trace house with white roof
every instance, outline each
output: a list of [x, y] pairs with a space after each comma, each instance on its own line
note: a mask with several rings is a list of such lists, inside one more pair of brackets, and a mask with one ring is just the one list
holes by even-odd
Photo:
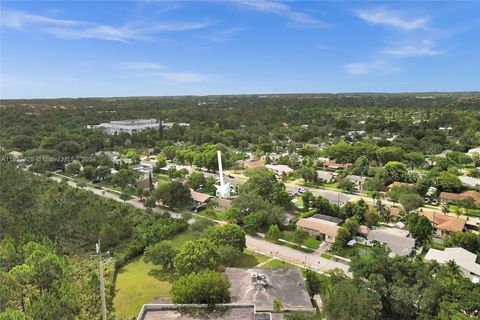
[[425, 256], [425, 260], [429, 261], [434, 260], [441, 264], [444, 264], [451, 260], [453, 260], [460, 268], [464, 276], [468, 278], [475, 283], [480, 283], [480, 264], [476, 263], [476, 255], [462, 248], [447, 248], [443, 251], [435, 249], [430, 249]]
[[463, 185], [474, 188], [476, 187], [480, 187], [480, 179], [467, 176], [459, 176], [459, 178]]
[[284, 173], [288, 175], [288, 174], [293, 173], [294, 170], [287, 165], [277, 164], [278, 165], [268, 164], [265, 167], [275, 172], [276, 175], [283, 175]]
[[480, 147], [475, 147], [477, 148], [473, 148], [469, 150], [468, 149], [467, 155], [472, 156], [475, 154], [479, 154], [480, 156]]

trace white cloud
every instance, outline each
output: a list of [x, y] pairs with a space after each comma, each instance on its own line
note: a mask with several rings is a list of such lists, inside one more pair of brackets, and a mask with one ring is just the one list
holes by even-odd
[[191, 23], [187, 22], [153, 23], [149, 24], [141, 22], [127, 24], [120, 26], [115, 26], [93, 23], [95, 22], [57, 19], [39, 15], [35, 15], [25, 12], [6, 8], [2, 8], [0, 26], [18, 29], [28, 29], [34, 31], [38, 31], [50, 34], [60, 38], [76, 40], [79, 39], [95, 39], [119, 41], [142, 40], [150, 40], [152, 34], [160, 32], [186, 31], [205, 28], [213, 23], [210, 22], [195, 22]]
[[354, 14], [361, 19], [374, 24], [381, 24], [390, 26], [404, 30], [409, 31], [420, 29], [426, 29], [429, 21], [429, 17], [415, 17], [410, 18], [404, 17], [401, 13], [386, 9], [385, 7], [378, 7], [372, 9], [364, 10], [360, 10], [354, 11]]
[[213, 34], [199, 36], [199, 38], [201, 38], [220, 43], [228, 41], [234, 34], [238, 33], [241, 29], [239, 28], [232, 28], [222, 31], [213, 33]]
[[399, 68], [390, 62], [386, 60], [374, 60], [369, 62], [362, 62], [346, 64], [344, 67], [347, 72], [354, 75], [367, 75], [371, 74], [378, 75], [384, 75], [393, 73], [399, 71]]
[[166, 69], [166, 67], [162, 65], [157, 63], [145, 62], [123, 62], [116, 65], [115, 66], [115, 67], [123, 69], [137, 70], [154, 69]]
[[302, 12], [297, 11], [293, 9], [289, 6], [284, 3], [268, 1], [266, 0], [237, 0], [236, 3], [242, 6], [250, 8], [259, 11], [272, 13], [283, 16], [287, 18], [292, 22], [297, 24], [306, 26], [311, 27], [328, 27], [329, 24], [319, 20], [309, 14]]
[[434, 56], [441, 55], [447, 53], [444, 51], [438, 50], [434, 48], [434, 43], [428, 40], [424, 40], [419, 43], [411, 45], [407, 45], [385, 49], [382, 53], [389, 55], [400, 57], [425, 56]]

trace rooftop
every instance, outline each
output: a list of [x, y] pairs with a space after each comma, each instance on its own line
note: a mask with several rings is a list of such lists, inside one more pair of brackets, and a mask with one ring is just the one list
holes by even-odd
[[457, 265], [480, 278], [480, 264], [476, 264], [476, 254], [470, 252], [462, 248], [447, 248], [443, 251], [435, 249], [431, 249], [426, 253], [425, 259], [429, 261], [431, 260], [435, 260], [439, 263], [445, 263], [451, 260], [455, 261]]
[[283, 306], [283, 311], [314, 311], [314, 309], [307, 292], [304, 280], [300, 270], [296, 268], [270, 268], [266, 269], [258, 268], [247, 269], [235, 268], [227, 268], [224, 274], [228, 277], [231, 284], [231, 291], [232, 301], [236, 303], [251, 304], [255, 304], [257, 311], [263, 311], [268, 312], [273, 311], [273, 301], [277, 299], [281, 301]]
[[311, 217], [314, 218], [331, 222], [338, 224], [342, 222], [343, 220], [339, 218], [326, 215], [320, 214], [316, 214]]
[[210, 195], [198, 192], [191, 189], [190, 192], [192, 200], [196, 201], [197, 202], [204, 203], [211, 199], [212, 197]]
[[452, 232], [460, 232], [464, 229], [466, 221], [465, 219], [449, 216], [441, 213], [437, 213], [432, 211], [425, 211], [420, 213], [421, 215], [427, 217], [435, 226], [438, 229], [444, 230]]
[[220, 320], [236, 320], [240, 319], [251, 320], [255, 319], [255, 306], [252, 304], [222, 304], [216, 305], [214, 309], [208, 308], [208, 305], [194, 304], [145, 304], [142, 308], [136, 320]]
[[465, 191], [461, 193], [456, 193], [442, 192], [440, 193], [440, 197], [441, 199], [452, 200], [462, 200], [466, 199], [470, 197], [474, 199], [476, 202], [480, 202], [480, 192], [469, 190], [470, 191]]
[[393, 253], [399, 254], [403, 254], [411, 249], [415, 247], [415, 239], [409, 235], [408, 231], [396, 228], [381, 227], [379, 228], [370, 230], [367, 236], [367, 240], [374, 240], [386, 244], [390, 248]]
[[338, 232], [339, 226], [338, 228], [337, 223], [311, 217], [309, 218], [300, 219], [297, 223], [297, 226], [307, 229], [313, 230], [331, 237], [336, 237]]

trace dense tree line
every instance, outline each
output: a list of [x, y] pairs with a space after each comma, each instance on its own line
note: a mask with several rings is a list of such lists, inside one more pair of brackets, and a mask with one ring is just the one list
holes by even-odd
[[98, 257], [94, 256], [96, 242], [100, 240], [103, 253], [109, 250], [114, 260], [105, 266], [107, 281], [107, 306], [112, 311], [112, 279], [115, 268], [119, 267], [129, 259], [143, 253], [144, 248], [170, 238], [187, 228], [186, 220], [174, 220], [167, 214], [142, 211], [98, 196], [90, 192], [69, 187], [64, 183], [59, 183], [19, 170], [8, 164], [0, 163], [0, 311], [14, 314], [21, 313], [18, 318], [25, 317], [29, 319], [91, 319], [99, 317], [100, 308], [99, 303]]

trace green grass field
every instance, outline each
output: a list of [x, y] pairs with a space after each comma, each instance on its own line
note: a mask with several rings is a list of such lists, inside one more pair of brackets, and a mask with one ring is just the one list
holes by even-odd
[[242, 268], [251, 268], [259, 264], [260, 263], [269, 259], [269, 257], [259, 254], [253, 252], [247, 249], [245, 249], [240, 258], [234, 263], [233, 267]]
[[137, 316], [143, 304], [151, 302], [154, 298], [161, 297], [170, 297], [171, 284], [167, 281], [161, 281], [148, 273], [153, 269], [159, 268], [150, 263], [145, 263], [142, 256], [133, 260], [125, 266], [118, 272], [116, 282], [116, 294], [113, 301], [116, 316], [119, 317], [131, 318]]
[[183, 244], [187, 241], [194, 241], [200, 238], [200, 233], [192, 231], [193, 230], [186, 230], [186, 231], [179, 234], [175, 236], [171, 239], [172, 245], [175, 249], [180, 249]]
[[296, 268], [298, 267], [294, 265], [283, 261], [277, 260], [273, 260], [261, 266], [260, 268]]

